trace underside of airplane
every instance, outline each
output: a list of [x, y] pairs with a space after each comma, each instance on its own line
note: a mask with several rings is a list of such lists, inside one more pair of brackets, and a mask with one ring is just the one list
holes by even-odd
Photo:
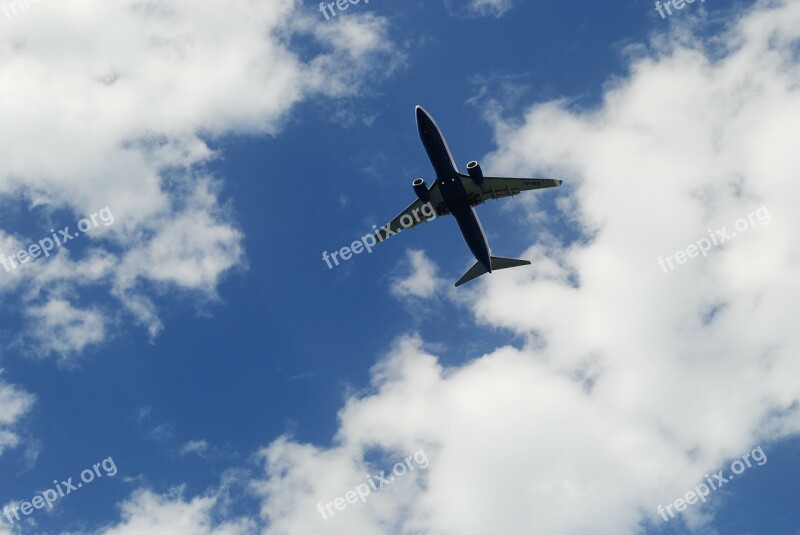
[[435, 211], [436, 216], [453, 215], [467, 244], [477, 261], [454, 285], [459, 286], [484, 274], [497, 270], [530, 264], [530, 261], [492, 256], [487, 239], [474, 208], [488, 199], [498, 199], [515, 196], [524, 191], [561, 186], [562, 180], [543, 178], [521, 178], [484, 176], [481, 168], [477, 161], [467, 163], [467, 175], [459, 172], [440, 130], [430, 115], [422, 107], [416, 106], [416, 115], [420, 137], [433, 166], [436, 176], [435, 182], [429, 186], [423, 178], [414, 179], [412, 186], [418, 198], [374, 235], [379, 243], [404, 229], [411, 228], [434, 218], [420, 218], [419, 213]]

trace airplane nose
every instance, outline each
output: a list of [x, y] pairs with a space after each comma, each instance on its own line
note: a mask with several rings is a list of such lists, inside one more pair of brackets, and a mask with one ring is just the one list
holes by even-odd
[[415, 109], [417, 123], [421, 133], [427, 135], [429, 127], [429, 122], [428, 115], [422, 107], [418, 105]]

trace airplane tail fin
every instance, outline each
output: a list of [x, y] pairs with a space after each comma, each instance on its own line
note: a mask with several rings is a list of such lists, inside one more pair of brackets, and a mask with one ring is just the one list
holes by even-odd
[[[491, 256], [491, 261], [492, 271], [497, 270], [532, 264], [531, 261]], [[478, 277], [488, 272], [488, 271], [480, 262], [476, 262], [454, 285], [457, 287]]]

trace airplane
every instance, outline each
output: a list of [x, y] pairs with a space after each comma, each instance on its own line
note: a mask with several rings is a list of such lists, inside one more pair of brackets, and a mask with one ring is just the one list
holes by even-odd
[[418, 214], [427, 206], [432, 206], [436, 216], [451, 214], [455, 218], [463, 237], [476, 260], [475, 264], [455, 283], [456, 287], [483, 275], [497, 270], [531, 264], [531, 261], [492, 256], [486, 236], [474, 208], [488, 199], [498, 199], [518, 194], [522, 191], [554, 187], [559, 187], [563, 180], [539, 178], [516, 178], [484, 176], [478, 161], [470, 161], [466, 167], [468, 175], [459, 172], [440, 129], [429, 113], [420, 106], [416, 106], [416, 119], [420, 137], [437, 177], [435, 181], [429, 188], [423, 178], [417, 178], [411, 184], [418, 198], [389, 223], [377, 231], [374, 235], [376, 242], [381, 242], [404, 229], [413, 227], [432, 219], [419, 218]]

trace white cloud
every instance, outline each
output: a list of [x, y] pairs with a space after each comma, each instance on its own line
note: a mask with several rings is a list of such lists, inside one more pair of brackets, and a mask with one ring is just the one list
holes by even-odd
[[253, 523], [245, 519], [230, 521], [218, 521], [219, 516], [228, 516], [227, 511], [222, 507], [218, 496], [195, 497], [190, 500], [183, 499], [183, 489], [178, 489], [165, 495], [160, 495], [150, 491], [139, 491], [121, 505], [121, 521], [118, 525], [108, 526], [94, 532], [95, 535], [140, 535], [144, 533], [155, 535], [189, 534], [196, 535], [243, 535], [256, 533]]
[[[220, 280], [234, 268], [245, 266], [243, 236], [220, 192], [219, 179], [204, 172], [202, 166], [218, 155], [209, 143], [231, 133], [276, 135], [294, 105], [308, 98], [334, 98], [358, 93], [365, 82], [387, 76], [404, 58], [387, 36], [387, 21], [371, 14], [349, 16], [335, 24], [319, 24], [318, 13], [293, 0], [238, 1], [219, 4], [188, 1], [114, 3], [80, 0], [37, 4], [4, 23], [0, 44], [0, 134], [14, 142], [0, 146], [0, 199], [26, 206], [43, 225], [41, 236], [19, 236], [9, 229], [0, 230], [1, 253], [8, 255], [46, 236], [50, 224], [59, 228], [108, 205], [116, 222], [82, 238], [89, 249], [85, 254], [71, 254], [66, 245], [55, 258], [41, 258], [2, 276], [0, 292], [25, 292], [27, 315], [35, 323], [41, 309], [58, 297], [72, 310], [91, 314], [96, 304], [78, 302], [64, 293], [76, 284], [106, 289], [122, 309], [154, 337], [163, 327], [152, 294], [167, 286], [213, 298]], [[43, 339], [40, 346], [64, 357], [104, 338], [87, 333], [71, 344], [61, 347]], [[300, 55], [289, 42], [313, 41], [320, 52]], [[379, 72], [371, 68], [377, 61], [386, 67]], [[32, 325], [32, 332], [43, 332], [42, 325]]]
[[432, 297], [446, 282], [437, 276], [438, 268], [427, 256], [423, 250], [409, 250], [406, 254], [405, 266], [410, 271], [407, 275], [393, 278], [390, 290], [393, 295], [399, 298], [413, 297], [424, 298]]
[[[471, 302], [478, 323], [508, 328], [526, 339], [523, 349], [501, 348], [455, 369], [444, 369], [412, 339], [403, 339], [375, 372], [372, 394], [350, 400], [340, 414], [340, 428], [332, 449], [280, 440], [270, 447], [263, 515], [276, 523], [265, 533], [386, 533], [492, 533], [638, 533], [643, 521], [661, 522], [655, 508], [684, 495], [704, 478], [760, 444], [768, 456], [772, 441], [800, 432], [799, 339], [792, 322], [800, 297], [798, 278], [797, 163], [793, 131], [800, 116], [800, 59], [796, 53], [800, 30], [800, 3], [761, 3], [716, 44], [715, 58], [682, 29], [655, 39], [656, 56], [639, 53], [628, 78], [609, 86], [600, 109], [574, 112], [565, 101], [532, 106], [521, 122], [494, 117], [499, 149], [483, 166], [497, 174], [543, 172], [566, 180], [559, 206], [564, 210], [543, 220], [570, 223], [583, 237], [562, 245], [541, 222], [540, 193], [528, 196], [528, 217], [539, 222], [541, 241], [528, 250], [534, 266], [511, 277], [483, 277]], [[398, 495], [391, 492], [348, 507], [332, 519], [313, 518], [317, 502], [337, 497], [364, 476], [364, 450], [379, 447], [401, 456], [423, 445], [432, 455], [426, 481], [416, 481]], [[768, 226], [756, 225], [721, 247], [666, 274], [657, 265], [657, 255], [672, 253], [765, 205], [773, 218]], [[718, 492], [705, 510], [695, 507], [683, 516], [700, 527], [726, 498]]]
[[66, 358], [100, 342], [105, 337], [106, 323], [104, 315], [96, 310], [76, 308], [64, 299], [55, 298], [40, 306], [32, 306], [27, 309], [28, 316], [32, 321], [33, 326], [25, 338], [33, 341], [32, 349], [35, 353], [45, 355], [54, 353]]
[[499, 18], [512, 9], [513, 5], [512, 0], [445, 0], [446, 7], [455, 13], [472, 17], [492, 17]]
[[175, 435], [174, 425], [169, 423], [164, 423], [166, 424], [161, 424], [151, 429], [148, 435], [149, 438], [160, 441], [169, 441], [173, 439]]
[[14, 386], [6, 383], [0, 379], [0, 455], [5, 451], [18, 445], [20, 440], [15, 428], [19, 421], [31, 408], [35, 400], [33, 396]]
[[209, 449], [209, 445], [207, 441], [203, 440], [193, 440], [189, 441], [182, 446], [179, 451], [180, 456], [184, 456], [191, 453], [194, 453], [202, 457]]
[[[253, 487], [264, 498], [260, 517], [270, 523], [262, 534], [390, 533], [633, 534], [648, 520], [659, 524], [655, 506], [673, 501], [731, 460], [760, 445], [769, 457], [771, 441], [800, 432], [799, 336], [792, 322], [800, 299], [798, 270], [797, 171], [793, 133], [800, 114], [800, 74], [796, 44], [800, 39], [800, 3], [762, 2], [722, 39], [724, 54], [715, 58], [680, 32], [657, 40], [658, 56], [641, 56], [632, 64], [630, 77], [610, 86], [600, 110], [575, 112], [559, 102], [534, 106], [515, 127], [496, 122], [499, 149], [484, 166], [502, 172], [545, 172], [565, 179], [560, 206], [583, 238], [566, 245], [546, 234], [528, 250], [534, 266], [515, 277], [483, 277], [471, 295], [476, 321], [508, 328], [527, 340], [523, 348], [504, 347], [453, 368], [443, 368], [417, 338], [402, 338], [373, 371], [368, 393], [350, 398], [339, 414], [340, 426], [332, 447], [317, 447], [281, 437], [262, 452], [267, 475]], [[386, 459], [398, 460], [424, 447], [431, 464], [324, 521], [315, 507], [339, 497], [389, 464], [366, 461], [380, 451]], [[764, 204], [773, 216], [770, 225], [752, 228], [704, 259], [697, 258], [666, 275], [658, 266], [656, 256], [673, 252]], [[170, 500], [160, 525], [171, 526], [187, 502]], [[726, 497], [717, 492], [702, 512], [711, 514]], [[700, 509], [695, 506], [683, 516], [701, 527]], [[535, 217], [537, 193], [528, 206]]]

